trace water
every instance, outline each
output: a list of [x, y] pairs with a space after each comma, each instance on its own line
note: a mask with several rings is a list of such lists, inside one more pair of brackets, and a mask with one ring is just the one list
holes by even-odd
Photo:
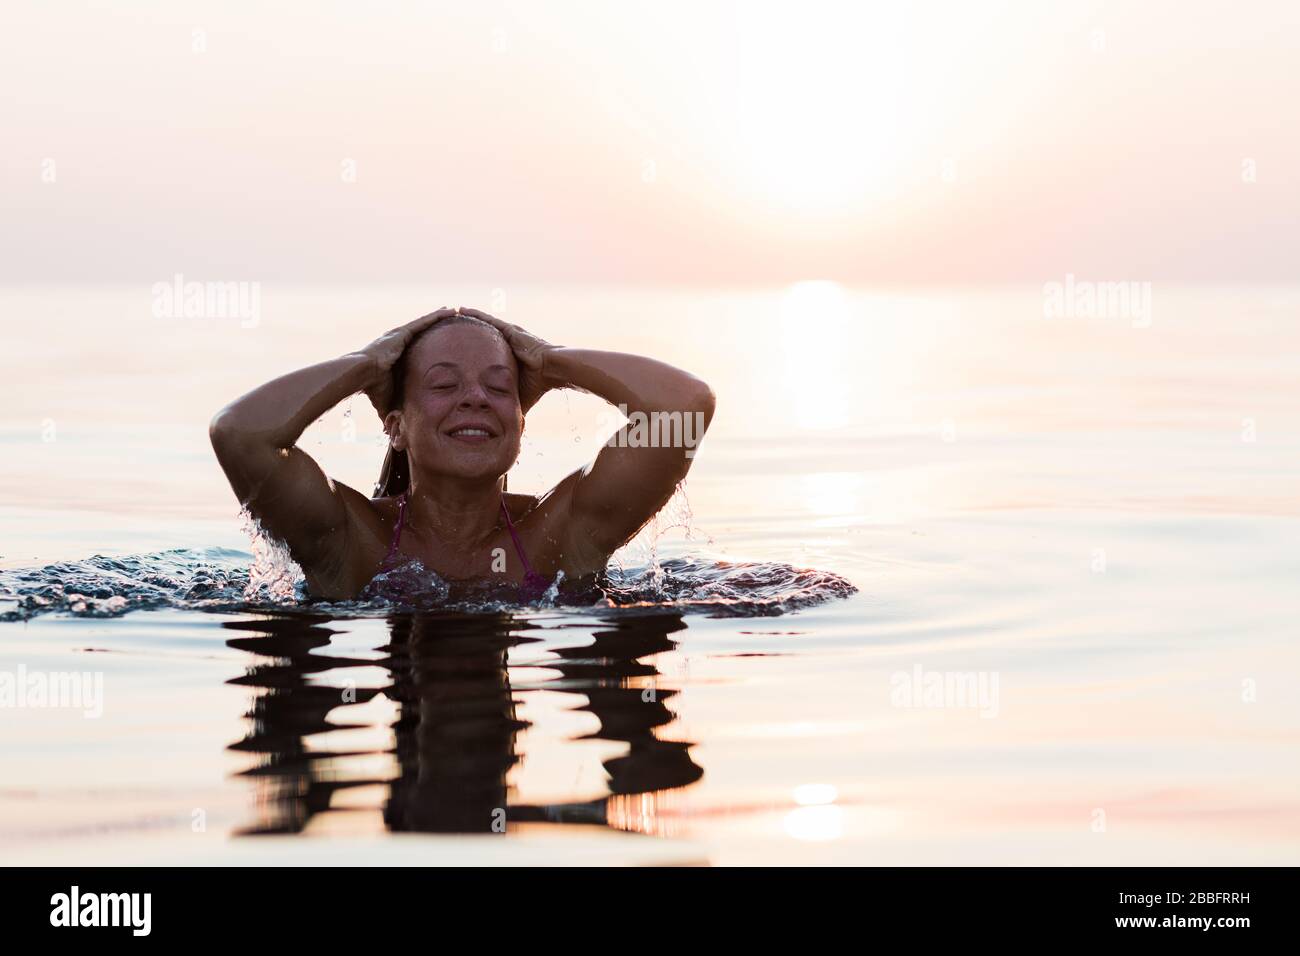
[[[1300, 714], [1295, 694], [1300, 440], [1300, 289], [1154, 286], [1150, 328], [1119, 318], [1044, 319], [1041, 287], [919, 293], [803, 285], [786, 291], [511, 288], [504, 315], [558, 342], [647, 352], [699, 373], [715, 387], [720, 409], [682, 496], [611, 565], [609, 591], [584, 602], [430, 610], [302, 605], [279, 577], [249, 581], [253, 549], [206, 442], [206, 419], [230, 397], [289, 368], [357, 348], [402, 317], [448, 301], [485, 302], [489, 289], [263, 288], [261, 323], [153, 319], [147, 282], [137, 289], [5, 289], [0, 532], [0, 675], [100, 674], [102, 717], [73, 706], [0, 708], [0, 842], [11, 861], [371, 861], [821, 863], [1293, 863], [1300, 840], [1296, 753]], [[583, 463], [603, 436], [600, 403], [575, 395], [548, 397], [532, 414], [511, 490], [542, 489]], [[303, 441], [333, 477], [368, 489], [381, 459], [377, 425], [362, 398], [323, 417]]]
[[598, 611], [643, 607], [740, 617], [779, 615], [857, 593], [852, 583], [835, 573], [777, 563], [709, 561], [673, 557], [643, 568], [612, 567], [598, 582], [570, 588], [560, 575], [537, 600], [522, 604], [514, 587], [448, 582], [416, 561], [375, 576], [376, 583], [401, 575], [401, 585], [388, 594], [364, 594], [353, 601], [323, 601], [310, 596], [300, 570], [279, 543], [268, 543], [259, 533], [253, 554], [216, 548], [203, 551], [180, 549], [159, 554], [116, 558], [101, 556], [32, 568], [0, 571], [0, 621], [27, 621], [41, 614], [62, 612], [81, 617], [110, 618], [136, 611], [169, 608], [215, 612], [274, 613], [289, 610], [344, 617], [368, 617], [424, 611], [489, 612], [569, 606]]

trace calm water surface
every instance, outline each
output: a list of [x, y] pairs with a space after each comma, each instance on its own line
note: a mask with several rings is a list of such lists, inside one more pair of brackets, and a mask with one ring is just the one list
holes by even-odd
[[[482, 305], [561, 344], [643, 351], [702, 374], [719, 394], [719, 412], [683, 495], [617, 559], [624, 571], [753, 562], [833, 571], [858, 591], [792, 610], [777, 600], [737, 616], [701, 576], [694, 605], [515, 608], [471, 614], [341, 614], [290, 605], [204, 611], [177, 594], [126, 614], [16, 613], [0, 627], [0, 673], [102, 673], [103, 716], [39, 707], [0, 707], [0, 845], [8, 861], [812, 863], [1293, 863], [1300, 857], [1300, 699], [1296, 694], [1300, 495], [1300, 288], [1154, 287], [1150, 328], [1123, 318], [1047, 319], [1038, 287], [919, 293], [810, 284], [761, 292], [572, 288], [491, 289], [295, 288], [263, 283], [259, 321], [153, 319], [148, 285], [99, 289], [13, 288], [0, 292], [6, 347], [0, 354], [0, 566], [8, 573], [101, 555], [121, 562], [183, 548], [175, 566], [249, 567], [252, 549], [206, 441], [206, 419], [229, 398], [283, 371], [360, 347], [388, 326], [448, 302]], [[594, 398], [553, 394], [532, 413], [511, 490], [541, 490], [587, 460], [613, 425]], [[356, 399], [318, 421], [302, 441], [335, 478], [368, 489], [382, 457], [377, 418]]]

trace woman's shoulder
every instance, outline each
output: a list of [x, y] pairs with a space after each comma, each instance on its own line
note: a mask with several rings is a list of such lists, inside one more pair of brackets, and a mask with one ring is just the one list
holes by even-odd
[[506, 507], [513, 521], [518, 521], [537, 510], [540, 504], [546, 496], [541, 496], [530, 494], [520, 494], [507, 492], [503, 496]]
[[574, 472], [542, 495], [506, 495], [512, 523], [519, 525], [534, 564], [541, 569], [563, 568], [570, 577], [598, 571], [604, 568], [609, 556], [592, 547], [590, 530], [580, 521], [576, 521], [573, 511], [573, 495], [580, 472]]
[[351, 492], [350, 496], [355, 495], [359, 503], [363, 503], [371, 513], [381, 516], [395, 515], [399, 509], [401, 496], [399, 495], [374, 497], [368, 498], [353, 490], [348, 487], [347, 492]]
[[383, 496], [368, 498], [353, 491], [356, 497], [348, 507], [353, 516], [354, 525], [364, 528], [373, 539], [386, 547], [392, 532], [396, 525], [401, 514], [404, 495]]
[[335, 492], [344, 503], [352, 532], [361, 531], [363, 538], [373, 536], [382, 540], [398, 514], [399, 504], [397, 496], [369, 497], [361, 492], [341, 482], [333, 482]]
[[329, 529], [330, 545], [322, 548], [319, 558], [309, 567], [303, 566], [310, 590], [314, 595], [333, 598], [352, 597], [373, 573], [373, 566], [384, 551], [397, 509], [396, 499], [370, 498], [343, 483], [331, 480], [331, 490], [343, 505], [344, 525]]

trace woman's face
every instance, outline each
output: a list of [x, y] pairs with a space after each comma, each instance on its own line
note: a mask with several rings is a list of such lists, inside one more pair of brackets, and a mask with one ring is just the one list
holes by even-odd
[[407, 357], [403, 402], [389, 431], [395, 448], [407, 450], [413, 470], [471, 479], [497, 479], [509, 469], [518, 457], [523, 421], [518, 392], [517, 365], [509, 346], [498, 332], [479, 323], [455, 322], [436, 325], [417, 339]]

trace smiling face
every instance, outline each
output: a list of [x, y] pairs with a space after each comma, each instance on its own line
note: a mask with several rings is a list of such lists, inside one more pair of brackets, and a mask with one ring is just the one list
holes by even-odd
[[496, 480], [514, 464], [519, 452], [524, 417], [519, 403], [517, 366], [512, 352], [498, 330], [474, 319], [444, 320], [420, 336], [406, 352], [401, 380], [401, 404], [384, 420], [394, 448], [408, 452], [412, 474], [436, 474], [468, 479]]

